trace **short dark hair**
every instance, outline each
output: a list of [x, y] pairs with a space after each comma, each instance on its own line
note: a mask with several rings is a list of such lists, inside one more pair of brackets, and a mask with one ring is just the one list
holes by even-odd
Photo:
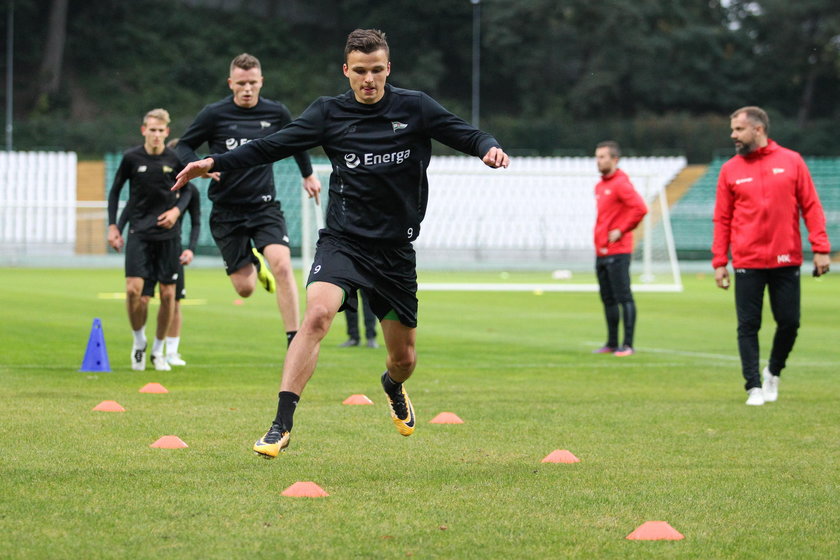
[[377, 29], [356, 29], [348, 35], [344, 53], [346, 62], [349, 54], [353, 51], [359, 51], [365, 54], [369, 54], [378, 50], [384, 50], [388, 59], [390, 60], [389, 47], [387, 42], [385, 33]]
[[232, 73], [235, 68], [240, 68], [244, 70], [249, 70], [253, 68], [258, 68], [261, 72], [261, 65], [259, 60], [254, 56], [248, 53], [241, 53], [232, 60], [230, 66], [230, 72]]
[[599, 142], [596, 146], [596, 150], [599, 148], [609, 148], [611, 156], [614, 158], [619, 158], [621, 155], [621, 151], [618, 142], [610, 140]]
[[746, 106], [736, 110], [730, 115], [730, 119], [734, 119], [739, 115], [743, 113], [754, 125], [759, 125], [763, 126], [765, 134], [769, 132], [769, 116], [764, 110], [757, 106]]

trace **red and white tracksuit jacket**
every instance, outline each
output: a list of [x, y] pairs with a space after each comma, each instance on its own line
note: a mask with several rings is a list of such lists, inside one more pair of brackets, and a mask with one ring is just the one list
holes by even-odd
[[[594, 231], [594, 243], [597, 256], [600, 257], [633, 252], [633, 231], [648, 211], [644, 201], [634, 188], [628, 176], [621, 169], [617, 169], [611, 176], [602, 176], [601, 180], [595, 187], [595, 195], [597, 207], [597, 216]], [[622, 236], [616, 243], [608, 243], [608, 232], [615, 229], [621, 229]]]
[[722, 165], [719, 176], [714, 214], [714, 234], [712, 247], [713, 267], [725, 266], [728, 262], [728, 253], [731, 249], [733, 267], [762, 269], [801, 265], [803, 261], [800, 227], [800, 212], [805, 221], [812, 250], [817, 253], [830, 253], [830, 245], [826, 231], [825, 216], [808, 168], [799, 153], [779, 146], [775, 141], [769, 140], [768, 145], [743, 156], [736, 155]]

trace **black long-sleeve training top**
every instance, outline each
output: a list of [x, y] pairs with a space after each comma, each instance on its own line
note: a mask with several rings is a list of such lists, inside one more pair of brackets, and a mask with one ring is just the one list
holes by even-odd
[[426, 172], [431, 156], [431, 138], [465, 153], [482, 158], [491, 148], [501, 146], [494, 137], [475, 128], [445, 109], [425, 93], [385, 85], [384, 97], [374, 105], [357, 102], [352, 90], [335, 97], [322, 97], [313, 102], [300, 117], [281, 130], [260, 140], [249, 142], [231, 151], [210, 156], [214, 159], [213, 171], [225, 171], [265, 164], [319, 145], [323, 147], [332, 164], [326, 225], [329, 230], [364, 238], [393, 243], [414, 241], [418, 236], [428, 200], [428, 181]]
[[[184, 164], [200, 159], [195, 151], [206, 142], [211, 153], [223, 153], [276, 132], [291, 122], [291, 113], [282, 103], [260, 97], [257, 104], [250, 108], [239, 107], [235, 104], [231, 95], [202, 109], [174, 148]], [[220, 182], [211, 181], [207, 195], [214, 204], [231, 205], [242, 205], [261, 204], [276, 200], [276, 190], [272, 166], [268, 164], [221, 174]], [[309, 155], [302, 151], [294, 156], [303, 178], [313, 174]]]
[[120, 194], [125, 182], [129, 181], [129, 203], [126, 207], [126, 216], [130, 226], [130, 233], [145, 239], [158, 240], [169, 239], [180, 235], [180, 227], [166, 229], [157, 225], [158, 216], [177, 205], [182, 214], [190, 202], [193, 192], [187, 189], [176, 192], [170, 191], [176, 176], [183, 167], [176, 153], [167, 147], [160, 155], [153, 155], [146, 152], [145, 147], [141, 145], [125, 151], [114, 178], [108, 197], [108, 213], [109, 225], [116, 225]]

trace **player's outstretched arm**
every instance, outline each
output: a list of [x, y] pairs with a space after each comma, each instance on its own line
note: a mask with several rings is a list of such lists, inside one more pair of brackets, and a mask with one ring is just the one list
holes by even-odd
[[203, 176], [209, 173], [214, 164], [214, 160], [208, 157], [201, 160], [195, 161], [190, 163], [177, 175], [175, 184], [171, 188], [173, 191], [181, 189], [183, 187], [192, 179]]
[[509, 157], [500, 147], [492, 147], [482, 159], [482, 160], [486, 165], [492, 168], [507, 168], [509, 164]]

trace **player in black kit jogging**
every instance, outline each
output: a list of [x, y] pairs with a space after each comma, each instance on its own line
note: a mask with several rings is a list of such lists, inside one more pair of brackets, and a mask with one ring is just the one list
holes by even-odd
[[[215, 180], [210, 183], [208, 195], [213, 204], [209, 222], [212, 234], [224, 260], [226, 271], [236, 292], [243, 298], [252, 295], [258, 279], [269, 292], [276, 292], [277, 303], [285, 327], [287, 343], [295, 336], [300, 320], [298, 289], [292, 268], [288, 234], [284, 216], [277, 196], [271, 162], [251, 168], [211, 175]], [[283, 104], [260, 96], [263, 79], [259, 59], [244, 52], [233, 59], [228, 80], [232, 95], [204, 108], [180, 139], [175, 150], [184, 163], [198, 160], [195, 150], [206, 142], [212, 153], [220, 153], [276, 132], [291, 121], [291, 114]], [[322, 187], [313, 172], [309, 157], [304, 151], [294, 156], [303, 178], [303, 185], [308, 194], [317, 198]]]
[[229, 152], [189, 164], [179, 176], [175, 188], [204, 173], [262, 165], [321, 144], [332, 163], [326, 226], [321, 232], [307, 286], [307, 304], [303, 323], [285, 358], [277, 414], [268, 432], [254, 444], [254, 452], [271, 459], [288, 446], [296, 404], [316, 365], [321, 342], [339, 310], [357, 307], [356, 290], [361, 289], [379, 319], [387, 349], [386, 368], [381, 378], [393, 421], [401, 435], [412, 435], [415, 425], [414, 410], [403, 385], [416, 366], [415, 341], [418, 303], [415, 254], [412, 243], [418, 236], [428, 197], [427, 167], [431, 157], [431, 138], [478, 158], [491, 168], [507, 167], [510, 161], [496, 139], [447, 111], [425, 93], [391, 87], [385, 83], [390, 71], [389, 51], [384, 33], [377, 30], [354, 30], [346, 42], [344, 71], [352, 89], [340, 96], [318, 98], [303, 114], [284, 129], [261, 140], [254, 141]]

